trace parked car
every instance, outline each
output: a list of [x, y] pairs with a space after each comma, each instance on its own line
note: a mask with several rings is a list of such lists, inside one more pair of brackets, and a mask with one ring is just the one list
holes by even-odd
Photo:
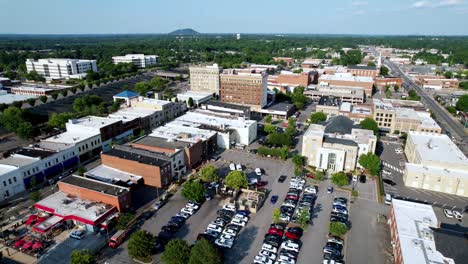
[[389, 179], [383, 179], [382, 181], [387, 184], [392, 185], [390, 186], [394, 186], [397, 184], [395, 182]]
[[452, 211], [454, 216], [456, 217], [454, 218], [461, 220], [463, 217], [462, 213], [458, 211], [453, 210], [454, 211]]
[[255, 172], [257, 175], [258, 176], [262, 176], [262, 170], [259, 168], [255, 168]]
[[278, 178], [278, 182], [282, 183], [286, 180], [287, 176], [286, 175], [282, 175]]
[[260, 255], [255, 257], [254, 262], [256, 264], [273, 264], [273, 260], [268, 257], [263, 255]]
[[361, 183], [365, 183], [366, 181], [366, 176], [364, 175], [360, 175], [359, 180]]
[[263, 250], [274, 253], [276, 254], [277, 252], [277, 248], [269, 244], [265, 243], [262, 246], [262, 250]]
[[276, 203], [278, 200], [278, 195], [273, 195], [270, 200], [271, 204], [276, 204]]
[[328, 194], [333, 193], [333, 186], [332, 188], [331, 186], [327, 188], [327, 193], [330, 193]]
[[241, 164], [237, 164], [236, 166], [236, 170], [238, 171], [242, 171], [243, 169], [242, 165]]
[[449, 218], [454, 218], [454, 216], [453, 211], [448, 209], [445, 209], [443, 210], [446, 217]]
[[263, 187], [267, 185], [268, 185], [268, 181], [260, 181], [256, 183], [255, 186], [256, 187], [258, 188]]
[[232, 171], [236, 170], [236, 167], [232, 162], [229, 166], [230, 170]]
[[223, 206], [224, 211], [225, 210], [232, 211], [236, 211], [236, 206], [233, 204], [227, 204]]
[[83, 230], [75, 230], [70, 233], [70, 238], [74, 238], [75, 239], [80, 240], [84, 237], [86, 232]]
[[299, 252], [299, 244], [295, 243], [291, 241], [286, 241], [281, 244], [281, 248], [282, 248], [293, 251], [298, 252]]

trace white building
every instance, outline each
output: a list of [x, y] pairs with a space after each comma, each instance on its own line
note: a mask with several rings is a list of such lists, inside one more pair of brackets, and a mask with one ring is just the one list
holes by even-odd
[[198, 106], [212, 99], [213, 95], [212, 93], [202, 92], [186, 91], [188, 92], [177, 94], [177, 99], [182, 102], [186, 102], [188, 106], [188, 102], [191, 97], [193, 101], [193, 104]]
[[190, 66], [189, 71], [190, 69], [190, 86], [192, 91], [197, 92], [204, 92], [213, 94], [214, 93], [219, 94], [220, 84], [220, 69], [217, 63], [212, 65], [204, 66]]
[[356, 128], [353, 121], [346, 117], [342, 116], [336, 116], [329, 119], [324, 125], [314, 124], [310, 125], [303, 137], [302, 152], [302, 156], [307, 157], [307, 164], [315, 167], [321, 170], [327, 170], [332, 172], [351, 171], [355, 169], [359, 166], [358, 161], [359, 157], [363, 154], [374, 153], [377, 141], [376, 137], [371, 130], [362, 129]]
[[123, 63], [131, 63], [138, 67], [139, 68], [145, 68], [149, 66], [154, 65], [158, 62], [157, 61], [158, 56], [156, 55], [133, 54], [127, 54], [124, 56], [116, 56], [112, 57], [113, 62], [114, 64]]
[[48, 59], [40, 59], [36, 60], [32, 59], [27, 59], [26, 64], [27, 72], [35, 71], [44, 77], [48, 80], [59, 79], [80, 79], [85, 77], [88, 70], [96, 72], [98, 71], [96, 63], [96, 60], [90, 60], [68, 59], [65, 58], [61, 59], [50, 58]]

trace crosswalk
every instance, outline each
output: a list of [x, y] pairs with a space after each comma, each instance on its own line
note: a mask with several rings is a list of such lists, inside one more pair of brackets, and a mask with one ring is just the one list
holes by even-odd
[[404, 170], [403, 172], [403, 169], [398, 168], [395, 166], [384, 161], [382, 161], [382, 163], [384, 166], [385, 167], [389, 168], [393, 170], [402, 174], [403, 174]]

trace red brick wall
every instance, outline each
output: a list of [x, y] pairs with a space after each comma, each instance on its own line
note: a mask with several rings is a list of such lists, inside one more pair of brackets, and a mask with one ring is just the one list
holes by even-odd
[[129, 191], [119, 197], [103, 193], [88, 189], [66, 183], [59, 181], [58, 184], [59, 190], [63, 192], [80, 198], [103, 203], [115, 206], [119, 211], [121, 211], [130, 208], [131, 202], [131, 196]]
[[279, 84], [298, 85], [306, 87], [310, 84], [310, 80], [309, 75], [305, 74], [295, 75], [285, 74], [281, 74], [277, 77], [276, 82]]
[[103, 153], [101, 156], [102, 164], [125, 172], [137, 175], [142, 176], [146, 185], [152, 186], [160, 188], [163, 187], [165, 180], [163, 179], [168, 179], [171, 177], [170, 162], [168, 166], [169, 168], [164, 175], [161, 175], [161, 170], [159, 167], [141, 163], [112, 156]]
[[177, 152], [173, 149], [169, 149], [155, 146], [149, 146], [141, 144], [133, 143], [129, 144], [133, 147], [141, 149], [145, 149], [146, 150], [158, 152], [171, 153], [171, 154]]

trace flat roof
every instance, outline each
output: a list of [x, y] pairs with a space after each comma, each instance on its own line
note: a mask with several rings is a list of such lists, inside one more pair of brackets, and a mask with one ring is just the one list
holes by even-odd
[[468, 228], [464, 226], [458, 224], [454, 225], [442, 223], [439, 228], [433, 229], [435, 237], [435, 242], [437, 250], [442, 253], [446, 257], [451, 258], [456, 263], [464, 263], [468, 258], [468, 243], [466, 234], [468, 234]]
[[137, 102], [140, 102], [149, 104], [160, 105], [160, 106], [169, 104], [173, 103], [170, 101], [162, 100], [158, 99], [145, 97], [141, 96], [139, 96], [137, 100]]
[[213, 93], [199, 92], [189, 91], [185, 91], [187, 92], [177, 94], [177, 97], [186, 98], [191, 98], [198, 101], [199, 100], [210, 98], [213, 96]]
[[165, 139], [167, 138], [156, 137], [149, 135], [151, 136], [146, 136], [130, 143], [131, 144], [133, 143], [147, 146], [164, 148], [167, 149], [182, 149], [188, 146], [190, 146], [190, 143], [179, 141], [171, 140]]
[[348, 139], [340, 138], [325, 136], [323, 140], [324, 143], [335, 144], [340, 144], [345, 145], [358, 147], [358, 145], [355, 141]]
[[350, 74], [348, 75], [344, 73], [340, 73], [342, 74], [332, 74], [334, 75], [328, 74], [324, 74], [319, 77], [319, 82], [324, 81], [330, 80], [343, 81], [363, 82], [369, 82], [373, 83], [374, 82], [372, 78], [373, 77], [358, 76], [354, 76]]
[[246, 128], [257, 122], [253, 120], [246, 120], [241, 117], [234, 117], [229, 115], [225, 115], [207, 110], [197, 109], [199, 110], [193, 111], [187, 112], [187, 113], [177, 118], [176, 121], [181, 121], [190, 123], [194, 123], [201, 124], [213, 127], [224, 128], [226, 129], [231, 128]]
[[0, 163], [0, 175], [2, 175], [15, 170], [17, 169], [17, 167], [12, 165], [6, 164], [4, 164]]
[[154, 137], [158, 137], [167, 139], [171, 139], [179, 141], [195, 143], [201, 140], [206, 140], [216, 135], [216, 132], [210, 130], [197, 128], [197, 127], [190, 126], [190, 124], [185, 125], [178, 122], [173, 121], [155, 129], [153, 131], [149, 136]]
[[15, 152], [15, 154], [16, 154], [28, 157], [35, 158], [43, 159], [53, 155], [57, 152], [56, 151], [46, 150], [47, 149], [29, 148], [21, 148], [21, 149]]
[[102, 164], [90, 170], [85, 173], [86, 177], [91, 177], [97, 180], [105, 182], [112, 183], [121, 181], [122, 182], [131, 184], [131, 183], [139, 181], [143, 177], [141, 176], [132, 174], [106, 166]]
[[[41, 159], [37, 158], [35, 158], [19, 155], [17, 155], [13, 154], [8, 157], [0, 160], [0, 164], [12, 166], [17, 168], [31, 164]], [[9, 171], [11, 170], [6, 167], [5, 167], [4, 171]]]
[[441, 253], [436, 250], [436, 246], [434, 240], [434, 235], [431, 227], [435, 229], [438, 225], [438, 221], [433, 209], [430, 205], [423, 204], [400, 200], [396, 199], [392, 199], [392, 206], [394, 213], [397, 231], [401, 247], [402, 258], [405, 263], [446, 263]]
[[349, 69], [367, 70], [377, 70], [377, 67], [375, 66], [359, 65], [349, 65], [348, 68]]
[[66, 183], [80, 187], [99, 192], [115, 196], [119, 196], [124, 193], [129, 191], [129, 189], [115, 185], [114, 185], [91, 179], [75, 175], [71, 175], [71, 176], [65, 178], [61, 180], [61, 182]]
[[294, 107], [294, 105], [290, 103], [282, 102], [278, 103], [276, 103], [271, 105], [266, 108], [267, 110], [280, 111], [286, 112], [290, 110], [290, 109]]
[[461, 150], [453, 143], [447, 135], [443, 134], [438, 134], [432, 133], [422, 132], [408, 131], [408, 139], [414, 143], [416, 150], [421, 158], [421, 160], [427, 163], [431, 161], [460, 164], [463, 165], [468, 166], [468, 160]]
[[236, 104], [229, 103], [218, 101], [211, 100], [206, 102], [203, 104], [210, 105], [220, 107], [228, 108], [245, 111], [248, 110], [250, 110], [250, 107]]
[[150, 116], [156, 112], [155, 110], [146, 108], [134, 107], [128, 107], [130, 108], [126, 108], [118, 110], [118, 111], [108, 115], [108, 117], [115, 119], [121, 120], [124, 123], [129, 122], [138, 118], [144, 118]]
[[122, 120], [107, 117], [89, 116], [78, 119], [71, 119], [67, 122], [70, 124], [83, 126], [88, 127], [96, 128], [100, 128], [116, 123], [120, 122]]
[[[52, 213], [65, 217], [68, 216], [74, 216], [94, 222], [110, 212], [110, 211], [114, 209], [114, 206], [89, 200], [76, 197], [60, 191], [58, 191], [36, 203], [36, 206], [39, 206], [40, 209], [49, 209], [53, 211]], [[71, 178], [71, 176], [67, 178]]]
[[118, 145], [103, 154], [117, 157], [123, 159], [130, 160], [149, 165], [156, 166], [160, 167], [165, 165], [170, 162], [170, 157], [164, 154], [135, 148], [125, 146]]
[[40, 142], [47, 142], [60, 143], [72, 145], [83, 141], [96, 136], [100, 136], [100, 133], [98, 133], [91, 131], [67, 131], [62, 133], [61, 133], [43, 140]]
[[450, 168], [438, 166], [437, 165], [431, 166], [433, 165], [427, 165], [411, 163], [405, 163], [405, 167], [408, 172], [420, 174], [432, 174], [439, 175], [443, 177], [460, 178], [467, 180], [468, 180], [468, 170]]
[[416, 112], [415, 110], [408, 108], [395, 108], [395, 113], [397, 118], [403, 118], [408, 119], [419, 120], [420, 118], [420, 117]]
[[0, 94], [0, 103], [5, 104], [11, 104], [16, 101], [24, 101], [28, 99], [35, 98], [39, 97], [37, 96], [28, 95], [12, 94]]

